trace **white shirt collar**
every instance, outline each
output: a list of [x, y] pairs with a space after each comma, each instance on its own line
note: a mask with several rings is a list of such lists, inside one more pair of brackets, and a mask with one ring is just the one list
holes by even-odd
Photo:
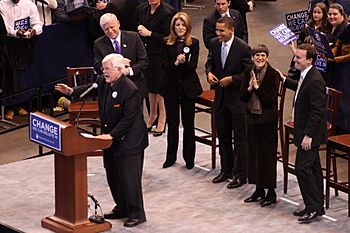
[[232, 44], [234, 39], [234, 35], [232, 35], [231, 39], [227, 41], [228, 42], [222, 42], [222, 47], [224, 43], [225, 43], [229, 46], [227, 47], [230, 48]]
[[121, 47], [121, 31], [119, 31], [119, 33], [116, 39], [113, 39], [109, 38], [113, 45], [114, 45], [114, 41], [117, 40], [117, 41]]
[[220, 13], [221, 17], [222, 17], [226, 15], [229, 17], [230, 17], [229, 8], [225, 13], [221, 14]]
[[304, 79], [308, 72], [312, 67], [312, 65], [311, 65], [302, 71], [301, 72], [301, 78]]

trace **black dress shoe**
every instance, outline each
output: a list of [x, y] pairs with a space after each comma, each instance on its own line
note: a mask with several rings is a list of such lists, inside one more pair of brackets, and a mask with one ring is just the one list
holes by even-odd
[[147, 132], [152, 132], [152, 130], [153, 126], [151, 126], [147, 128]]
[[236, 178], [230, 182], [227, 186], [228, 189], [232, 189], [240, 187], [248, 182], [246, 181], [248, 180], [244, 179]]
[[293, 215], [296, 216], [300, 217], [304, 215], [306, 212], [305, 208], [304, 210], [297, 210], [293, 212]]
[[269, 206], [275, 203], [276, 203], [276, 197], [271, 197], [273, 198], [266, 197], [265, 199], [260, 202], [260, 206], [263, 207]]
[[213, 179], [212, 182], [215, 183], [220, 183], [226, 181], [227, 179], [231, 179], [232, 177], [232, 175], [228, 175], [223, 172], [219, 172], [221, 173]]
[[119, 219], [126, 218], [127, 216], [127, 214], [119, 213], [118, 213], [111, 211], [112, 212], [105, 213], [104, 216], [105, 219]]
[[170, 167], [175, 164], [175, 161], [168, 161], [166, 160], [163, 164], [163, 168], [167, 168]]
[[128, 219], [124, 222], [124, 226], [127, 227], [134, 227], [146, 221], [146, 219], [144, 218], [138, 219], [134, 218], [130, 218]]
[[315, 220], [316, 217], [319, 216], [317, 211], [313, 211], [315, 212], [306, 213], [302, 216], [298, 218], [298, 221], [303, 222], [310, 222], [314, 220]]
[[244, 200], [245, 203], [257, 202], [259, 200], [263, 200], [265, 197], [265, 191], [261, 191], [259, 192], [255, 191], [252, 196], [249, 197]]
[[191, 169], [194, 167], [194, 163], [186, 163], [186, 168], [190, 170]]

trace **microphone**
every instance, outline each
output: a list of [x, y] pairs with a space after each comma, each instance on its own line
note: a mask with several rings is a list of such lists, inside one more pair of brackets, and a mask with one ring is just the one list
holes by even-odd
[[91, 200], [95, 203], [96, 206], [100, 206], [97, 200], [93, 195], [94, 194], [88, 193], [88, 197], [92, 199]]
[[[92, 223], [93, 222], [99, 224], [101, 224], [105, 222], [102, 211], [101, 207], [98, 202], [96, 198], [90, 193], [88, 193], [88, 197], [94, 202], [95, 206], [93, 215], [90, 216], [89, 219]], [[97, 209], [99, 206], [100, 212], [101, 215], [99, 215], [97, 213]]]
[[94, 89], [95, 89], [99, 86], [98, 85], [97, 83], [93, 83], [92, 86], [91, 86], [80, 95], [79, 98], [82, 98], [86, 95], [91, 91]]
[[71, 104], [71, 101], [65, 97], [60, 97], [58, 101], [58, 105], [57, 103], [58, 106], [63, 108], [68, 109]]

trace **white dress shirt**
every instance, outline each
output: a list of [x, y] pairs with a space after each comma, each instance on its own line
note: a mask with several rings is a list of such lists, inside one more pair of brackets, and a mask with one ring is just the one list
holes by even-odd
[[30, 21], [30, 28], [35, 29], [37, 35], [42, 34], [42, 26], [43, 24], [40, 19], [38, 10], [36, 5], [32, 1], [28, 0], [20, 0], [16, 5], [10, 0], [0, 0], [0, 13], [2, 16], [9, 36], [16, 37], [17, 29], [14, 28], [15, 21], [29, 17]]

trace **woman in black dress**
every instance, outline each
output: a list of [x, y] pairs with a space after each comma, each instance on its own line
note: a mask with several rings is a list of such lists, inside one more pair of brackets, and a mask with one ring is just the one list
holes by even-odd
[[[247, 103], [247, 157], [248, 179], [250, 184], [256, 184], [256, 189], [253, 195], [243, 201], [247, 203], [262, 200], [260, 203], [261, 207], [268, 206], [276, 202], [276, 195], [275, 191], [276, 185], [277, 146], [278, 142], [277, 130], [278, 118], [278, 102], [277, 98], [279, 78], [279, 73], [268, 64], [269, 49], [264, 45], [259, 45], [252, 49], [252, 59], [254, 64], [246, 69], [244, 73], [244, 78], [241, 90], [242, 92], [241, 99]], [[264, 189], [268, 189], [266, 197]]]
[[164, 72], [161, 66], [161, 47], [165, 36], [169, 35], [169, 27], [173, 14], [170, 5], [164, 6], [162, 0], [148, 0], [148, 2], [141, 3], [136, 10], [136, 14], [138, 25], [137, 30], [145, 46], [150, 62], [148, 69], [144, 73], [147, 83], [149, 91], [150, 111], [150, 116], [146, 126], [151, 132], [152, 126], [156, 119], [159, 111], [158, 123], [153, 136], [161, 136], [165, 129], [166, 117], [164, 102], [164, 100], [160, 93], [162, 81], [164, 77]]
[[196, 70], [198, 62], [199, 48], [199, 41], [191, 36], [191, 23], [188, 15], [183, 12], [179, 12], [172, 19], [170, 27], [170, 35], [166, 37], [162, 52], [162, 66], [166, 73], [163, 84], [162, 93], [164, 97], [168, 124], [167, 145], [167, 149], [166, 160], [163, 165], [163, 169], [171, 166], [176, 162], [179, 137], [180, 109], [181, 106], [181, 118], [184, 131], [183, 134], [183, 157], [186, 163], [186, 168], [192, 169], [194, 165], [195, 151], [195, 138], [194, 129], [195, 107], [195, 97], [202, 93], [202, 88]]

